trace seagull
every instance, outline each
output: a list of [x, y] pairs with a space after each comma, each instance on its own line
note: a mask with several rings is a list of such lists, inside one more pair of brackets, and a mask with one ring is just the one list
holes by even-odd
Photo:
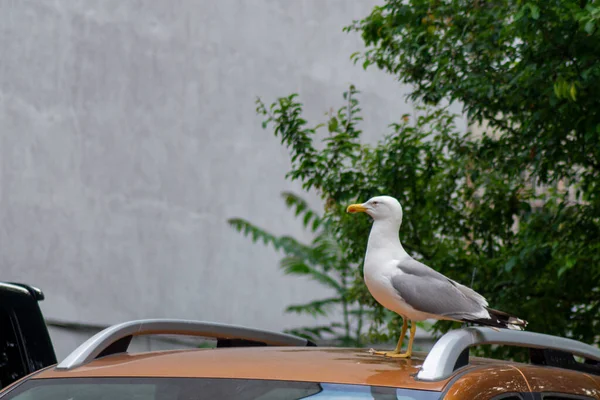
[[[364, 281], [371, 295], [384, 307], [402, 316], [403, 324], [399, 340], [395, 349], [389, 352], [372, 350], [373, 353], [390, 357], [410, 358], [416, 330], [415, 322], [430, 319], [468, 322], [500, 328], [523, 330], [527, 322], [501, 311], [489, 308], [487, 300], [477, 292], [449, 278], [411, 257], [404, 249], [399, 239], [399, 231], [403, 216], [402, 208], [397, 199], [389, 196], [376, 196], [361, 204], [352, 204], [347, 207], [347, 213], [356, 213], [363, 212], [369, 215], [373, 220], [364, 261]], [[411, 321], [410, 333], [407, 352], [401, 352], [403, 342], [408, 326], [408, 321]]]

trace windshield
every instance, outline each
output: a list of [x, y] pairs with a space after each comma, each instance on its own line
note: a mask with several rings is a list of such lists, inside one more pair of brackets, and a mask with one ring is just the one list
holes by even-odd
[[0, 397], [3, 400], [188, 400], [219, 399], [253, 400], [306, 399], [371, 399], [430, 400], [439, 399], [439, 392], [356, 385], [243, 379], [201, 378], [72, 378], [68, 379], [34, 379], [27, 381]]

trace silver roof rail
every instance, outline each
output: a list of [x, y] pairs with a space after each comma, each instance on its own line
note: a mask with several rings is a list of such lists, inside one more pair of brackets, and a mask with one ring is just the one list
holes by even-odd
[[315, 344], [306, 339], [291, 335], [232, 325], [198, 321], [166, 319], [146, 319], [126, 322], [111, 326], [97, 333], [82, 344], [57, 365], [56, 369], [65, 370], [76, 368], [102, 356], [126, 351], [132, 336], [160, 334], [195, 336], [213, 338], [224, 341], [231, 340], [239, 340], [256, 344], [263, 344], [273, 346], [315, 346]]
[[39, 288], [29, 285], [16, 282], [0, 282], [0, 288], [22, 293], [23, 294], [30, 294], [35, 299], [39, 301], [44, 300], [44, 294]]
[[22, 294], [28, 294], [29, 296], [30, 292], [27, 289], [20, 285], [12, 283], [6, 282], [0, 282], [0, 288], [10, 290], [14, 292], [18, 292]]
[[469, 327], [448, 332], [437, 341], [426, 357], [420, 370], [416, 376], [416, 380], [427, 381], [435, 381], [449, 378], [456, 369], [457, 362], [465, 350], [472, 346], [487, 344], [507, 345], [537, 349], [548, 349], [561, 351], [593, 361], [600, 362], [600, 349], [575, 340], [533, 332], [479, 327]]

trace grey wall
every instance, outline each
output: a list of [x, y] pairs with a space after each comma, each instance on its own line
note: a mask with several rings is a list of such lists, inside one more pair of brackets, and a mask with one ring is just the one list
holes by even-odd
[[[308, 238], [278, 197], [282, 190], [300, 190], [283, 178], [289, 167], [288, 155], [269, 131], [262, 131], [253, 101], [258, 94], [267, 101], [298, 90], [307, 105], [309, 116], [322, 120], [324, 111], [342, 105], [341, 93], [352, 81], [362, 92], [365, 126], [373, 140], [411, 107], [405, 104], [403, 90], [392, 78], [374, 70], [366, 72], [349, 62], [349, 55], [362, 47], [358, 35], [342, 33], [343, 26], [366, 15], [377, 1], [355, 0], [270, 0], [138, 1], [108, 0], [3, 0], [0, 7], [0, 279], [27, 282], [41, 287], [47, 296], [42, 308], [48, 318], [87, 323], [108, 324], [135, 318], [160, 317], [204, 319], [279, 330], [312, 321], [283, 313], [285, 305], [328, 294], [317, 284], [281, 275], [277, 267], [278, 255], [270, 249], [250, 243], [226, 224], [227, 217], [243, 216], [276, 233], [285, 233]], [[57, 351], [61, 358], [85, 338], [61, 334]]]

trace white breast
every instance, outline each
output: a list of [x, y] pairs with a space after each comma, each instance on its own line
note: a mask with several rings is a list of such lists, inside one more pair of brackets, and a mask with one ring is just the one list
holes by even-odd
[[375, 220], [369, 236], [364, 266], [364, 278], [368, 289], [378, 303], [386, 308], [411, 320], [420, 321], [431, 318], [431, 316], [416, 310], [406, 303], [401, 296], [393, 287], [391, 283], [391, 278], [402, 273], [397, 267], [399, 261], [405, 257], [409, 257], [400, 242], [398, 236], [399, 222], [390, 222], [390, 220]]

